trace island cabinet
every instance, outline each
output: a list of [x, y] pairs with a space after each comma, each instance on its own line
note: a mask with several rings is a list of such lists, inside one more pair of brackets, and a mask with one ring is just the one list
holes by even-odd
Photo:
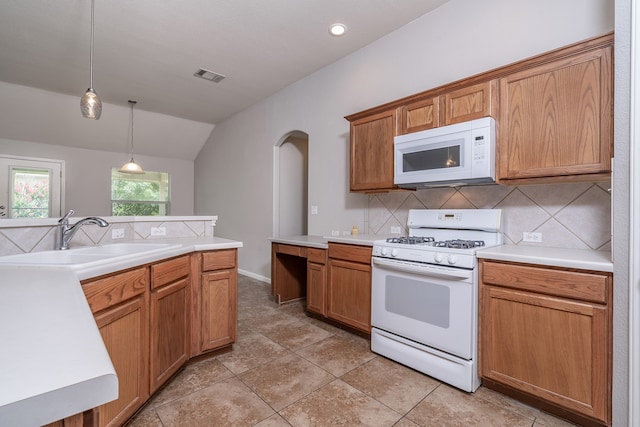
[[307, 255], [307, 279], [306, 302], [306, 309], [319, 315], [326, 316], [327, 311], [326, 282], [327, 271], [326, 266], [326, 249], [308, 248]]
[[150, 397], [149, 371], [149, 269], [145, 266], [105, 277], [82, 282], [84, 292], [118, 377], [119, 394], [118, 399], [95, 408], [93, 412], [98, 426], [121, 426]]
[[327, 277], [327, 317], [369, 334], [371, 330], [371, 263], [372, 247], [337, 243], [329, 243], [328, 248]]
[[613, 154], [613, 37], [603, 40], [597, 39], [593, 47], [587, 42], [580, 53], [575, 53], [575, 48], [569, 49], [566, 55], [561, 51], [552, 53], [548, 61], [536, 66], [512, 73], [500, 79], [500, 114], [498, 138], [498, 181], [503, 184], [517, 184], [531, 182], [559, 182], [601, 179], [610, 175], [610, 160]]
[[193, 286], [192, 290], [191, 345], [191, 358], [211, 351], [226, 348], [236, 341], [237, 325], [237, 249], [225, 249], [205, 252], [193, 253], [192, 258]]
[[393, 139], [396, 135], [396, 107], [380, 112], [353, 120], [350, 124], [350, 191], [364, 191], [368, 192], [385, 191], [398, 188], [394, 185], [394, 166]]
[[593, 271], [569, 270], [552, 267], [487, 260], [479, 260], [480, 291], [479, 344], [480, 375], [485, 386], [513, 395], [529, 403], [583, 425], [611, 425], [612, 308], [612, 274]]
[[190, 255], [186, 255], [151, 265], [150, 324], [150, 392], [153, 393], [187, 362], [189, 358], [189, 348], [190, 338], [189, 334], [190, 298]]

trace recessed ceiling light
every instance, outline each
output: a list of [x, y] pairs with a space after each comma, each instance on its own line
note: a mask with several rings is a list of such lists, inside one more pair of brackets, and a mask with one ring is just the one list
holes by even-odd
[[343, 35], [346, 33], [347, 29], [346, 25], [339, 23], [334, 23], [336, 24], [332, 24], [329, 28], [329, 33], [334, 36], [338, 37]]

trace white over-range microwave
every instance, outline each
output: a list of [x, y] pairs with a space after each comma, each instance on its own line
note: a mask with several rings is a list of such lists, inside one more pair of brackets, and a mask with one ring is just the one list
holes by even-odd
[[419, 188], [443, 186], [454, 186], [495, 183], [495, 120], [489, 116], [480, 119], [436, 128], [394, 137], [394, 183], [403, 188]]

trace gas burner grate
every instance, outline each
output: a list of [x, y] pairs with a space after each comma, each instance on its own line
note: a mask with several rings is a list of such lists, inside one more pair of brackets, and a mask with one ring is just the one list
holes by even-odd
[[470, 249], [485, 246], [485, 242], [481, 240], [463, 240], [458, 239], [454, 240], [439, 241], [434, 243], [435, 248], [436, 247], [452, 248], [459, 249]]
[[420, 244], [431, 243], [436, 240], [432, 237], [425, 237], [409, 236], [407, 237], [391, 237], [386, 239], [386, 242], [388, 243], [411, 244], [409, 245], [416, 244]]

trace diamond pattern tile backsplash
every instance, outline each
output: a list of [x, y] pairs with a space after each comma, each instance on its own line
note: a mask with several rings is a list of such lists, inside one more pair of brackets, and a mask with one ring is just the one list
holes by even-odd
[[[415, 191], [404, 191], [369, 195], [365, 226], [369, 234], [391, 235], [391, 227], [400, 227], [404, 235], [408, 235], [407, 220], [409, 209], [459, 209], [498, 208], [503, 210], [503, 232], [505, 244], [525, 245], [580, 249], [611, 250], [611, 198], [608, 190], [611, 186], [609, 182], [577, 183], [530, 185], [515, 187], [498, 185], [424, 189]], [[542, 232], [542, 243], [522, 242], [523, 232]]]

